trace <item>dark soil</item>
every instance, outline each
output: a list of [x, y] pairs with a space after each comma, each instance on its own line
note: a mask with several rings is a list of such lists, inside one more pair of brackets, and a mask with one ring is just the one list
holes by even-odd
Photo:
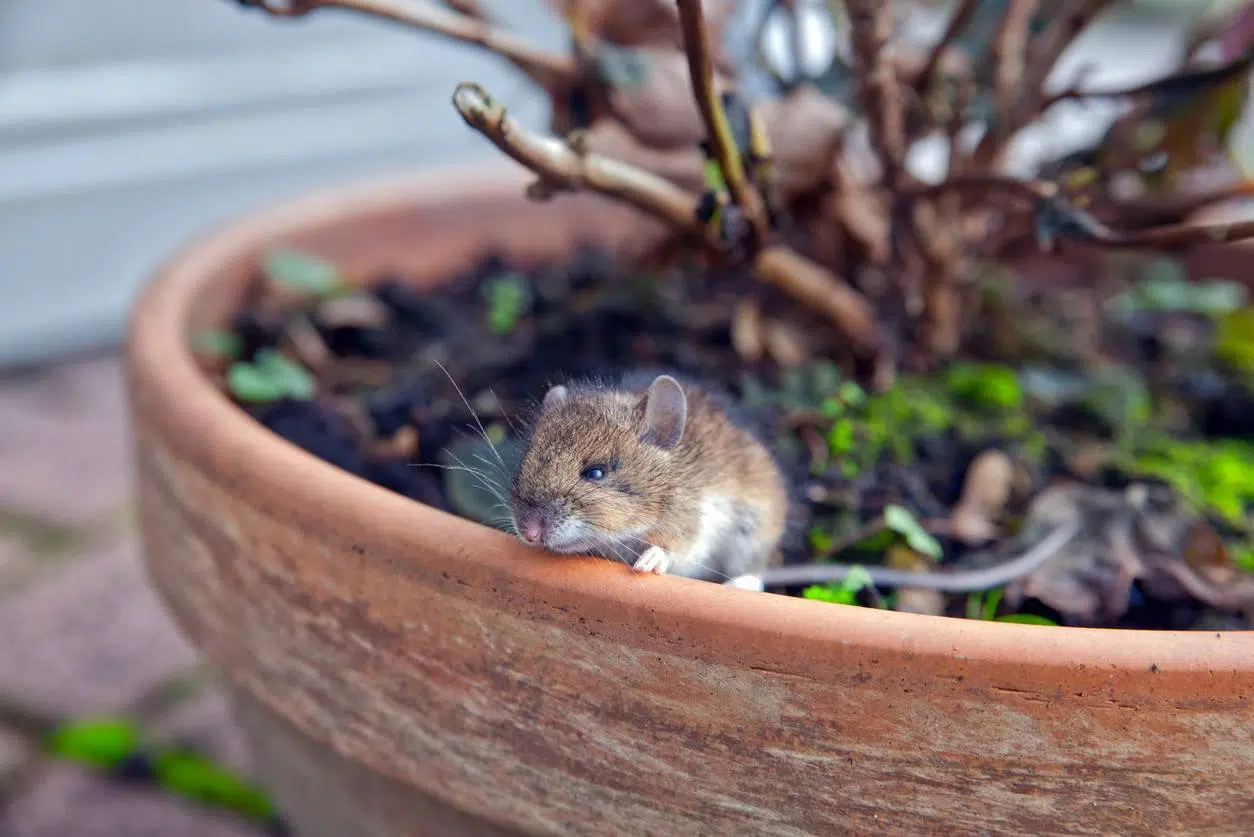
[[[938, 544], [941, 570], [1006, 560], [1038, 539], [1033, 521], [1047, 506], [1085, 522], [1087, 534], [1048, 567], [991, 593], [927, 598], [845, 584], [782, 591], [833, 601], [955, 615], [1139, 628], [1248, 628], [1254, 586], [1254, 373], [1245, 365], [1250, 339], [1239, 327], [1251, 309], [1233, 286], [1213, 286], [1210, 298], [1193, 298], [1177, 267], [1163, 260], [1121, 259], [1102, 280], [1063, 293], [1031, 276], [988, 275], [976, 304], [984, 330], [969, 340], [961, 361], [931, 375], [904, 375], [888, 393], [866, 394], [835, 362], [814, 360], [787, 370], [768, 360], [745, 362], [734, 349], [730, 325], [738, 302], [757, 292], [747, 278], [678, 268], [658, 276], [627, 270], [597, 248], [582, 247], [567, 265], [518, 266], [490, 256], [431, 295], [412, 291], [402, 276], [382, 276], [366, 290], [314, 287], [309, 278], [334, 275], [334, 267], [289, 254], [260, 271], [252, 301], [223, 334], [197, 336], [206, 368], [263, 425], [329, 462], [408, 498], [500, 526], [505, 510], [488, 484], [509, 479], [479, 436], [477, 420], [509, 460], [526, 417], [551, 384], [574, 377], [607, 376], [639, 367], [664, 368], [719, 384], [755, 415], [799, 490], [799, 535], [786, 547], [786, 564], [823, 560], [934, 570]], [[992, 513], [986, 537], [972, 537], [954, 510], [979, 511], [978, 490], [1006, 495], [1003, 509]], [[930, 547], [875, 525], [889, 505], [902, 506], [934, 539]], [[989, 450], [1006, 454], [1011, 468], [991, 484], [965, 488], [972, 461]], [[1094, 496], [1122, 510], [1129, 485], [1154, 486], [1155, 505], [1099, 519]], [[815, 356], [840, 356], [821, 324], [790, 313]], [[280, 375], [264, 365], [274, 349], [289, 360]], [[269, 388], [234, 367], [256, 363]], [[1111, 546], [1130, 531], [1135, 555]]]

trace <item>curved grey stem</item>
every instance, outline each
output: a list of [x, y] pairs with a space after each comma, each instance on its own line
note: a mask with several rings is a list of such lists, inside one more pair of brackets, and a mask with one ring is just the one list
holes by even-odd
[[[950, 593], [966, 593], [998, 587], [1032, 572], [1054, 556], [1079, 534], [1082, 527], [1079, 521], [1073, 520], [1059, 526], [1033, 547], [1018, 557], [994, 566], [974, 570], [918, 572], [875, 566], [864, 566], [875, 586], [927, 589]], [[797, 566], [769, 568], [761, 573], [736, 577], [724, 583], [728, 586], [759, 590], [766, 588], [839, 582], [845, 578], [856, 565], [842, 564], [809, 564]]]

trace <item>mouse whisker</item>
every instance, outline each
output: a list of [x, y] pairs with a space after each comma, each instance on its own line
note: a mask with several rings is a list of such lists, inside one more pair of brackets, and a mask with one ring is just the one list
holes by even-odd
[[455, 380], [444, 366], [436, 359], [435, 363], [447, 377], [452, 384], [458, 395], [472, 416], [482, 438], [486, 442], [500, 464], [504, 467], [505, 463], [487, 433], [478, 415]]
[[411, 467], [428, 467], [452, 471], [463, 471], [470, 474], [478, 480], [482, 488], [490, 493], [503, 504], [508, 505], [507, 499], [504, 495], [503, 489], [498, 484], [486, 477], [481, 471], [466, 466], [459, 461], [458, 465], [446, 465], [434, 463], [411, 463]]
[[505, 410], [501, 401], [496, 395], [493, 389], [489, 387], [488, 391], [501, 407], [501, 414], [510, 428], [511, 432], [516, 436], [521, 435], [514, 423]]

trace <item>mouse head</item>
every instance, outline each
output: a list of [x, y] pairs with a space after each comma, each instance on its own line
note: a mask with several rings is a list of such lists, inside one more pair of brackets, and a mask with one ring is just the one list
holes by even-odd
[[546, 393], [533, 433], [510, 491], [510, 508], [517, 535], [526, 542], [558, 552], [607, 554], [613, 556], [649, 530], [671, 499], [674, 488], [674, 452], [684, 435], [688, 410], [686, 395], [676, 379], [662, 374], [641, 394], [605, 389], [575, 391], [556, 385]]

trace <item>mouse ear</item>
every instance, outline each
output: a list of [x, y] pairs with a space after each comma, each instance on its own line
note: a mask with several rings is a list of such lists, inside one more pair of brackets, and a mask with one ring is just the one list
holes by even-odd
[[544, 398], [542, 404], [542, 409], [546, 410], [550, 408], [567, 397], [568, 393], [568, 389], [563, 385], [555, 385], [549, 389]]
[[652, 382], [646, 395], [644, 425], [642, 440], [664, 448], [671, 448], [679, 442], [685, 429], [687, 414], [687, 405], [685, 393], [678, 382], [670, 375], [660, 375]]

